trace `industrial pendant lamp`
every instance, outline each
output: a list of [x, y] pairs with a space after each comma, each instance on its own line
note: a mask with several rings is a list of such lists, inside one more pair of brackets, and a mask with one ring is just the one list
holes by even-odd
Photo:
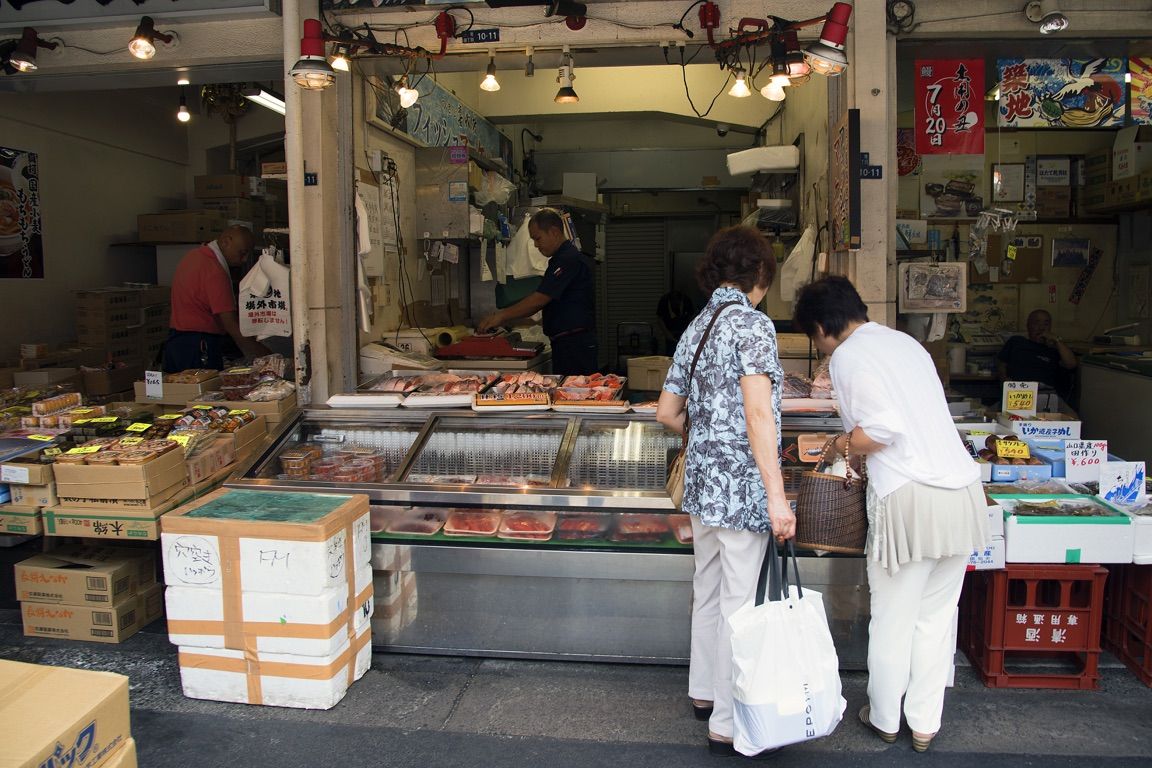
[[848, 29], [847, 25], [852, 13], [852, 6], [843, 2], [836, 2], [826, 18], [818, 41], [807, 48], [805, 58], [813, 71], [826, 76], [837, 76], [847, 68], [848, 62], [845, 53], [845, 43]]
[[740, 68], [735, 68], [735, 74], [736, 80], [732, 88], [728, 91], [728, 95], [737, 98], [742, 98], [751, 96], [751, 90], [747, 84], [745, 71]]
[[494, 61], [494, 53], [489, 51], [489, 61], [486, 72], [486, 75], [480, 85], [481, 90], [489, 92], [495, 92], [500, 90], [500, 85], [496, 78], [496, 69]]
[[166, 44], [171, 44], [175, 38], [175, 34], [156, 32], [154, 20], [149, 16], [142, 16], [134, 35], [128, 45], [128, 50], [136, 59], [149, 60], [155, 56], [157, 41]]
[[6, 64], [13, 69], [20, 73], [32, 72], [38, 68], [36, 61], [38, 47], [52, 50], [57, 47], [57, 43], [44, 41], [40, 39], [35, 29], [31, 27], [24, 27], [20, 40], [15, 42], [15, 45], [7, 57]]
[[405, 109], [409, 108], [415, 104], [419, 98], [419, 94], [418, 90], [409, 87], [408, 76], [403, 74], [395, 87], [395, 91], [398, 95], [401, 107]]
[[179, 122], [186, 123], [190, 121], [191, 115], [188, 109], [184, 88], [182, 85], [179, 100], [179, 105], [177, 113], [177, 118]]
[[337, 71], [346, 72], [350, 72], [350, 64], [348, 56], [350, 51], [348, 46], [341, 44], [337, 44], [335, 52], [330, 63], [333, 69]]
[[320, 21], [316, 19], [305, 19], [303, 25], [303, 36], [301, 40], [301, 57], [289, 72], [298, 86], [307, 90], [321, 90], [335, 83], [335, 72], [325, 58], [323, 33]]
[[565, 45], [562, 60], [558, 71], [557, 82], [561, 85], [554, 98], [555, 103], [579, 103], [579, 97], [572, 86], [575, 78], [573, 57]]
[[1069, 25], [1069, 19], [1057, 8], [1057, 0], [1041, 0], [1028, 3], [1024, 10], [1027, 19], [1039, 25], [1040, 34], [1049, 34], [1067, 29]]

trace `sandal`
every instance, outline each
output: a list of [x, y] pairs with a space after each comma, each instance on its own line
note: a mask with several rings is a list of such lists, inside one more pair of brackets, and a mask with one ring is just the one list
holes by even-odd
[[695, 719], [699, 721], [708, 721], [713, 711], [713, 702], [705, 700], [691, 699], [692, 708]]
[[708, 736], [708, 746], [710, 755], [717, 757], [738, 757], [753, 760], [766, 760], [775, 756], [780, 750], [780, 748], [773, 748], [762, 751], [753, 755], [745, 755], [737, 751], [731, 741], [715, 736], [710, 732]]
[[921, 734], [913, 731], [912, 738], [912, 746], [915, 752], [923, 753], [927, 751], [936, 734]]
[[[873, 724], [870, 719], [870, 705], [864, 705], [859, 711], [858, 716], [860, 721], [877, 735], [886, 743], [890, 744], [895, 743], [898, 737], [898, 733], [892, 733], [884, 731]], [[928, 748], [925, 743], [924, 749]], [[923, 749], [918, 751], [924, 751]]]

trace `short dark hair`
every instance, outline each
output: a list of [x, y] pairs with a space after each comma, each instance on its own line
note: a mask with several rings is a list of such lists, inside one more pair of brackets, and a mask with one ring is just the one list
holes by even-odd
[[561, 213], [555, 209], [546, 207], [539, 210], [530, 217], [529, 223], [535, 225], [537, 229], [544, 230], [558, 229], [563, 230], [564, 226]]
[[755, 288], [771, 286], [776, 274], [776, 261], [770, 245], [758, 230], [747, 226], [733, 226], [717, 231], [708, 243], [705, 254], [698, 265], [696, 273], [699, 286], [705, 294], [710, 294], [719, 286], [727, 283], [736, 285], [747, 294]]
[[847, 278], [840, 276], [828, 276], [803, 286], [796, 296], [793, 307], [793, 321], [795, 326], [810, 337], [814, 336], [818, 325], [826, 336], [838, 337], [851, 322], [868, 322], [867, 308], [854, 286]]

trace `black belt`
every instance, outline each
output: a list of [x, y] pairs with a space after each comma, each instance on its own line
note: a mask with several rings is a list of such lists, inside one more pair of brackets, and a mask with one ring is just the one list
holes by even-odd
[[582, 327], [554, 334], [550, 336], [550, 339], [554, 340], [594, 330], [590, 328]]

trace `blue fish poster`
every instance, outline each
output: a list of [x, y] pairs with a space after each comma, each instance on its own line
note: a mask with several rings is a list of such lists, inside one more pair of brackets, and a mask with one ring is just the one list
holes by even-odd
[[1126, 108], [1125, 73], [1127, 69], [1126, 59], [1120, 58], [1073, 59], [998, 59], [999, 82], [998, 123], [999, 127], [1030, 128], [1098, 128], [1123, 126]]

